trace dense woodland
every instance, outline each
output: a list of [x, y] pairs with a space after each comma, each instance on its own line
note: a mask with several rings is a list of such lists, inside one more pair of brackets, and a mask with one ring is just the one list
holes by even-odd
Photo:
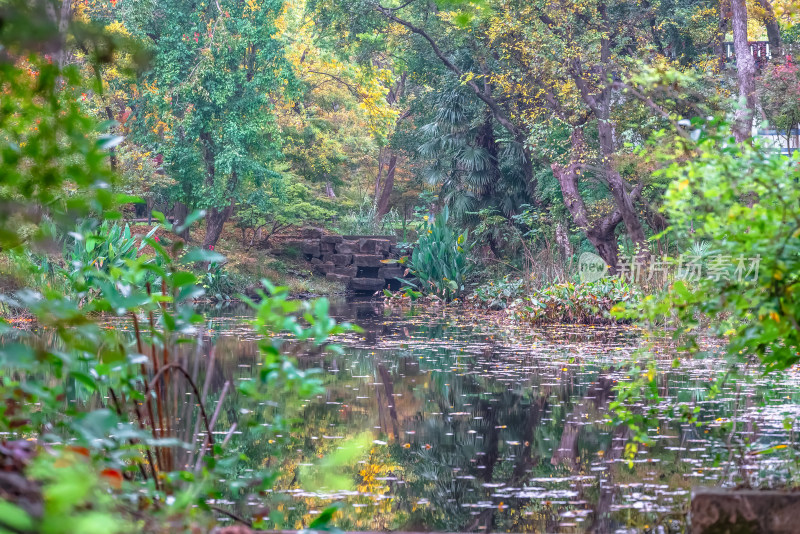
[[[0, 0], [0, 533], [211, 531], [222, 517], [252, 527], [284, 528], [285, 503], [244, 515], [235, 504], [274, 485], [307, 399], [322, 392], [323, 381], [293, 356], [320, 358], [346, 350], [334, 342], [360, 329], [331, 319], [326, 298], [306, 302], [293, 297], [341, 294], [344, 288], [316, 275], [302, 252], [286, 245], [310, 227], [331, 234], [392, 236], [402, 273], [401, 289], [370, 295], [389, 309], [457, 309], [485, 320], [533, 326], [552, 324], [623, 324], [672, 333], [682, 355], [692, 358], [709, 335], [718, 340], [727, 384], [756, 371], [780, 378], [800, 361], [800, 186], [800, 4], [784, 0]], [[207, 338], [199, 303], [236, 301], [249, 305], [262, 367], [244, 386], [214, 385], [214, 361], [225, 358]], [[638, 452], [651, 444], [655, 413], [662, 408], [657, 361], [644, 356], [627, 363], [626, 381], [615, 384], [607, 420], [628, 440], [623, 453], [631, 468]], [[331, 449], [316, 468], [333, 474], [356, 458]], [[337, 521], [331, 507], [300, 527], [329, 531]], [[668, 416], [686, 425], [701, 425], [697, 412], [681, 409]], [[740, 442], [735, 421], [722, 429], [721, 443]], [[795, 438], [774, 450], [795, 455]], [[787, 485], [797, 484], [797, 470], [780, 475]], [[221, 410], [234, 394], [240, 410]], [[265, 451], [265, 462], [254, 464], [252, 450]], [[252, 433], [242, 445], [234, 429]], [[394, 428], [395, 455], [404, 454]], [[355, 435], [355, 444], [380, 443]], [[783, 423], [793, 437], [796, 419]], [[447, 528], [478, 528], [463, 521]], [[589, 262], [602, 272], [587, 277]]]
[[[62, 67], [77, 67], [88, 84], [80, 96], [81, 111], [109, 124], [107, 132], [125, 139], [112, 151], [110, 163], [126, 192], [144, 199], [136, 214], [145, 218], [153, 208], [180, 219], [196, 209], [206, 210], [202, 247], [216, 246], [225, 223], [265, 239], [272, 228], [309, 223], [332, 227], [355, 212], [363, 224], [394, 231], [421, 212], [433, 213], [448, 205], [455, 222], [478, 233], [495, 259], [512, 261], [521, 251], [520, 234], [539, 233], [542, 242], [578, 250], [595, 250], [614, 270], [620, 253], [654, 249], [651, 239], [668, 225], [660, 211], [667, 182], [659, 175], [653, 136], [695, 116], [736, 114], [735, 133], [741, 142], [764, 120], [787, 134], [782, 146], [797, 148], [797, 136], [788, 132], [798, 123], [796, 71], [791, 54], [797, 35], [793, 3], [692, 2], [587, 4], [550, 2], [538, 5], [475, 2], [387, 6], [369, 2], [216, 3], [92, 2], [67, 3], [51, 13], [57, 23], [89, 24], [104, 32], [109, 62], [97, 65], [91, 49], [62, 34], [63, 48], [52, 57]], [[747, 41], [769, 41], [772, 61], [751, 61]]]

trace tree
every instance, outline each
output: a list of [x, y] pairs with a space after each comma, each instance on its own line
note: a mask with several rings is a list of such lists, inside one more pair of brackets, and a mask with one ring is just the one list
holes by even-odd
[[755, 62], [750, 49], [747, 31], [748, 21], [746, 0], [730, 0], [731, 4], [733, 38], [736, 57], [737, 77], [740, 107], [736, 112], [736, 118], [734, 132], [737, 142], [742, 142], [751, 137], [752, 127], [756, 106], [755, 69]]
[[[132, 126], [137, 140], [163, 155], [165, 170], [178, 182], [172, 191], [173, 198], [185, 203], [190, 209], [206, 209], [206, 224], [203, 248], [214, 247], [225, 223], [234, 212], [248, 183], [260, 187], [281, 177], [271, 169], [281, 157], [281, 136], [275, 120], [275, 102], [282, 96], [295, 90], [294, 76], [284, 56], [281, 42], [273, 37], [276, 32], [275, 21], [283, 4], [276, 0], [253, 0], [246, 2], [224, 0], [201, 4], [186, 0], [157, 5], [140, 4], [120, 10], [121, 18], [131, 32], [151, 44], [153, 54], [152, 67], [137, 80], [138, 97], [133, 104]], [[154, 10], [153, 16], [146, 16], [138, 10]]]
[[[497, 2], [476, 6], [467, 3], [455, 4], [462, 10], [446, 16], [428, 17], [427, 9], [412, 1], [395, 8], [373, 3], [372, 8], [390, 22], [401, 26], [430, 49], [437, 60], [483, 103], [523, 156], [523, 171], [530, 189], [535, 189], [534, 160], [538, 155], [531, 139], [535, 123], [545, 123], [550, 131], [560, 127], [569, 128], [570, 151], [559, 158], [548, 157], [552, 172], [559, 181], [566, 205], [575, 221], [614, 271], [617, 253], [615, 230], [618, 224], [624, 223], [629, 238], [643, 253], [647, 254], [647, 237], [635, 204], [641, 192], [641, 184], [628, 184], [614, 165], [620, 147], [619, 133], [625, 127], [624, 114], [630, 104], [623, 98], [617, 80], [633, 67], [640, 56], [657, 53], [662, 44], [658, 38], [658, 21], [652, 8], [643, 10], [629, 2], [578, 4], [566, 1], [540, 5], [518, 2]], [[590, 217], [579, 185], [581, 178], [587, 176], [606, 185], [615, 208], [601, 218]]]
[[[778, 130], [784, 130], [786, 136], [787, 148], [791, 149], [791, 129], [800, 123], [800, 69], [788, 58], [785, 64], [774, 64], [767, 67], [760, 78], [759, 95], [762, 107], [768, 121]], [[800, 148], [800, 140], [795, 142], [795, 148]]]
[[765, 27], [771, 51], [771, 55], [773, 59], [780, 61], [783, 55], [783, 47], [779, 24], [776, 17], [772, 4], [769, 0], [756, 0], [755, 3], [760, 11], [759, 15]]

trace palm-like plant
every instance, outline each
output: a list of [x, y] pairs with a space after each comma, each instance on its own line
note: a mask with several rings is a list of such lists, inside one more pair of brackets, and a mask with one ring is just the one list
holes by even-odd
[[427, 224], [422, 231], [411, 256], [410, 271], [417, 277], [419, 286], [408, 281], [404, 282], [426, 293], [431, 293], [447, 301], [458, 297], [464, 292], [466, 279], [472, 267], [467, 257], [472, 246], [467, 244], [468, 233], [459, 234], [448, 223], [450, 210], [445, 206], [431, 224]]
[[523, 153], [516, 143], [496, 137], [492, 117], [471, 97], [459, 87], [450, 91], [443, 91], [437, 99], [434, 120], [419, 128], [426, 140], [418, 149], [419, 155], [430, 162], [425, 172], [429, 183], [440, 186], [440, 197], [458, 220], [464, 220], [482, 209], [491, 208], [507, 216], [516, 213], [521, 205], [531, 201], [522, 169]]

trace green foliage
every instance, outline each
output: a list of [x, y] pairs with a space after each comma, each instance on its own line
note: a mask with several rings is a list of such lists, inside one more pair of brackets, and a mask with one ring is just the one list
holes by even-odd
[[397, 230], [404, 228], [405, 223], [395, 210], [391, 210], [380, 219], [377, 215], [377, 210], [374, 202], [369, 199], [365, 199], [359, 205], [357, 210], [350, 210], [346, 213], [338, 218], [334, 227], [335, 231], [344, 235], [396, 235]]
[[[40, 225], [44, 217], [66, 224], [74, 223], [75, 217], [90, 211], [101, 212], [111, 208], [115, 199], [108, 187], [114, 180], [105, 161], [105, 150], [119, 141], [115, 138], [102, 135], [109, 124], [98, 124], [84, 113], [80, 102], [84, 83], [76, 67], [60, 68], [56, 62], [31, 53], [38, 37], [58, 35], [58, 28], [27, 2], [11, 1], [3, 5], [3, 24], [0, 30], [0, 84], [3, 96], [0, 106], [0, 236], [0, 248], [7, 249], [26, 241], [33, 242], [48, 239], [47, 225]], [[85, 45], [93, 49], [94, 42], [83, 39]]]
[[675, 160], [661, 171], [673, 181], [665, 198], [665, 209], [671, 223], [670, 234], [683, 243], [693, 240], [708, 241], [714, 256], [723, 262], [715, 275], [700, 276], [690, 280], [677, 280], [665, 292], [645, 298], [641, 307], [627, 310], [624, 316], [655, 321], [677, 321], [676, 335], [686, 335], [686, 342], [693, 347], [701, 326], [709, 324], [715, 333], [726, 337], [728, 354], [736, 358], [758, 357], [767, 372], [785, 369], [800, 361], [800, 330], [797, 325], [800, 308], [797, 292], [800, 267], [800, 191], [797, 186], [800, 175], [798, 160], [785, 157], [756, 142], [752, 145], [732, 143], [727, 124], [717, 119], [709, 121], [693, 121], [692, 139], [678, 138], [673, 145]]
[[442, 87], [435, 98], [433, 121], [418, 128], [425, 142], [418, 147], [419, 154], [428, 163], [423, 172], [428, 181], [440, 187], [440, 198], [452, 211], [454, 217], [460, 220], [470, 219], [472, 213], [487, 209], [507, 217], [518, 211], [522, 205], [530, 202], [530, 195], [522, 171], [524, 157], [519, 145], [494, 132], [493, 120], [483, 112], [482, 107], [459, 82], [455, 89], [449, 86]]
[[81, 271], [85, 265], [108, 272], [112, 269], [119, 269], [124, 267], [127, 263], [135, 260], [145, 247], [151, 238], [158, 243], [158, 238], [153, 238], [159, 227], [155, 226], [144, 237], [131, 234], [130, 226], [126, 224], [124, 228], [115, 223], [111, 224], [107, 221], [103, 221], [96, 229], [89, 229], [83, 232], [79, 231], [70, 233], [65, 239], [64, 259], [68, 266], [77, 271]]
[[467, 243], [468, 233], [458, 234], [449, 223], [449, 210], [445, 206], [440, 213], [435, 216], [434, 220], [423, 227], [411, 255], [409, 266], [411, 272], [417, 279], [417, 283], [413, 284], [407, 281], [405, 283], [411, 285], [424, 293], [431, 293], [447, 301], [457, 298], [464, 293], [467, 278], [473, 268], [468, 258], [472, 245]]
[[791, 24], [781, 28], [781, 38], [785, 44], [796, 44], [800, 43], [800, 24]]
[[[143, 238], [157, 256], [134, 256], [126, 261], [86, 262], [76, 261], [67, 297], [50, 290], [40, 294], [27, 290], [2, 298], [12, 306], [23, 309], [56, 338], [42, 345], [35, 333], [11, 335], [7, 330], [0, 340], [0, 398], [5, 409], [0, 412], [0, 431], [40, 436], [56, 458], [67, 458], [75, 447], [85, 448], [92, 460], [55, 474], [59, 476], [43, 476], [43, 499], [54, 507], [35, 519], [44, 532], [69, 532], [76, 525], [101, 525], [86, 531], [100, 531], [118, 515], [129, 517], [125, 504], [104, 499], [112, 516], [100, 514], [101, 508], [84, 518], [83, 501], [110, 483], [98, 476], [98, 472], [129, 473], [146, 458], [193, 447], [154, 429], [134, 426], [123, 414], [128, 410], [118, 399], [130, 399], [144, 405], [155, 404], [150, 387], [159, 364], [140, 353], [152, 344], [151, 356], [175, 353], [177, 344], [196, 343], [195, 329], [204, 319], [193, 309], [193, 299], [203, 293], [195, 276], [180, 265], [217, 259], [217, 253], [199, 249], [180, 256], [180, 241], [169, 252], [151, 237]], [[254, 330], [260, 335], [263, 360], [258, 380], [243, 383], [239, 392], [252, 401], [239, 402], [245, 412], [259, 415], [238, 418], [239, 426], [263, 432], [264, 415], [257, 411], [258, 403], [273, 397], [280, 390], [285, 400], [321, 392], [313, 371], [300, 371], [280, 350], [286, 334], [321, 351], [339, 350], [328, 342], [329, 335], [351, 331], [350, 324], [338, 324], [328, 316], [328, 301], [320, 300], [312, 304], [289, 300], [287, 288], [276, 288], [265, 282], [266, 293], [255, 307]], [[157, 478], [135, 476], [119, 490], [147, 497], [150, 519], [157, 522], [165, 494], [177, 496], [175, 503], [163, 509], [172, 516], [189, 520], [194, 507], [230, 490], [226, 481], [220, 487], [215, 480], [226, 480], [240, 459], [237, 450], [211, 446], [202, 471], [162, 472], [162, 463], [144, 462]], [[96, 318], [102, 313], [135, 319], [136, 314], [150, 318], [150, 329], [137, 329], [133, 340], [120, 329], [106, 329]], [[133, 238], [123, 231], [104, 233], [75, 233], [76, 242], [94, 241], [93, 251], [113, 251], [113, 242]], [[266, 484], [273, 475], [264, 470], [236, 484]], [[293, 423], [275, 414], [270, 432], [288, 432]], [[25, 470], [28, 476], [39, 477], [35, 462]], [[149, 276], [156, 276], [152, 285], [143, 283]], [[76, 400], [64, 409], [64, 398]], [[176, 369], [182, 364], [169, 362]]]
[[215, 244], [217, 225], [231, 215], [229, 206], [247, 201], [247, 194], [253, 188], [279, 190], [283, 176], [276, 169], [281, 156], [281, 138], [275, 119], [274, 96], [291, 93], [293, 80], [292, 71], [283, 55], [280, 41], [274, 38], [276, 18], [282, 6], [281, 2], [266, 0], [247, 3], [224, 0], [202, 4], [183, 0], [160, 6], [158, 17], [137, 17], [139, 11], [150, 12], [153, 8], [146, 3], [121, 11], [122, 21], [132, 33], [150, 45], [153, 56], [151, 67], [135, 82], [140, 89], [135, 120], [131, 125], [133, 141], [155, 148], [163, 155], [164, 167], [178, 184], [170, 190], [173, 199], [182, 201], [191, 208], [207, 208], [208, 233], [206, 246]]
[[479, 304], [479, 306], [487, 308], [491, 310], [500, 310], [505, 309], [515, 301], [523, 297], [527, 292], [527, 288], [523, 279], [519, 278], [513, 278], [508, 274], [501, 279], [487, 282], [476, 287], [473, 294], [469, 296], [470, 301]]
[[256, 187], [248, 194], [247, 199], [236, 214], [236, 226], [244, 231], [251, 230], [253, 239], [261, 231], [262, 239], [268, 241], [271, 236], [278, 232], [291, 226], [299, 226], [307, 223], [318, 224], [331, 219], [335, 214], [330, 203], [326, 203], [316, 198], [310, 188], [302, 183], [297, 182], [288, 184], [278, 195], [271, 195], [263, 188]]
[[771, 64], [766, 66], [760, 79], [759, 96], [762, 108], [771, 126], [778, 130], [783, 130], [787, 142], [787, 146], [791, 146], [791, 139], [790, 130], [800, 124], [800, 68], [789, 60], [784, 64]]
[[575, 284], [570, 282], [557, 284], [535, 291], [514, 309], [515, 315], [521, 320], [533, 323], [575, 323], [592, 324], [617, 322], [610, 313], [614, 307], [622, 304], [637, 302], [639, 298], [637, 290], [619, 278], [603, 278], [593, 282]]
[[199, 273], [198, 278], [199, 285], [204, 289], [206, 296], [217, 301], [230, 300], [245, 289], [246, 281], [236, 274], [229, 272], [224, 264], [220, 264], [216, 262], [209, 262], [204, 272]]
[[[222, 262], [224, 257], [208, 249], [185, 250], [182, 242], [167, 243], [152, 232], [142, 238], [101, 216], [114, 207], [113, 178], [105, 160], [105, 150], [116, 145], [119, 139], [96, 139], [97, 124], [76, 105], [79, 80], [75, 70], [59, 70], [58, 62], [31, 57], [17, 64], [0, 57], [0, 84], [3, 88], [2, 135], [0, 234], [3, 265], [20, 258], [35, 264], [38, 283], [59, 280], [0, 295], [5, 310], [27, 315], [37, 327], [29, 330], [16, 328], [0, 317], [0, 433], [3, 437], [3, 468], [12, 470], [31, 485], [31, 497], [14, 502], [0, 500], [0, 530], [31, 531], [47, 533], [211, 530], [211, 503], [240, 497], [246, 488], [267, 488], [276, 477], [272, 469], [260, 468], [241, 476], [243, 459], [235, 440], [215, 441], [206, 408], [207, 400], [183, 362], [183, 347], [195, 345], [193, 359], [207, 361], [197, 329], [205, 322], [193, 304], [204, 292], [189, 266]], [[255, 309], [254, 331], [259, 335], [262, 360], [257, 378], [241, 386], [237, 424], [250, 435], [285, 436], [296, 422], [264, 405], [278, 393], [289, 410], [298, 399], [321, 391], [314, 371], [299, 370], [281, 349], [287, 334], [320, 352], [337, 349], [327, 341], [330, 335], [353, 329], [330, 318], [327, 300], [307, 304], [289, 300], [287, 290], [268, 285]], [[32, 252], [29, 238], [64, 236], [64, 259]], [[19, 58], [28, 55], [9, 37], [16, 28], [6, 25], [6, 3], [1, 45]], [[192, 396], [185, 413], [176, 412], [164, 398], [178, 398], [178, 387]], [[181, 232], [155, 212], [165, 232]], [[224, 157], [215, 161], [222, 171], [234, 174]], [[213, 394], [222, 409], [225, 393]], [[201, 440], [191, 428], [204, 426]], [[203, 214], [193, 213], [186, 221], [197, 220]], [[269, 33], [269, 24], [255, 30]], [[38, 19], [28, 10], [25, 16], [34, 21]], [[13, 201], [20, 209], [7, 210]]]

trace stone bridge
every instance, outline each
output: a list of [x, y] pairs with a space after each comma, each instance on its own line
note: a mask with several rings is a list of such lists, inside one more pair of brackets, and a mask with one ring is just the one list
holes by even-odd
[[307, 261], [311, 263], [315, 272], [329, 279], [341, 282], [350, 290], [358, 292], [375, 292], [386, 288], [397, 289], [401, 285], [396, 278], [403, 276], [405, 268], [399, 265], [384, 262], [391, 259], [400, 259], [396, 236], [375, 236], [326, 234], [319, 228], [304, 228], [302, 232], [302, 239], [284, 243], [288, 246], [294, 246], [300, 250]]

